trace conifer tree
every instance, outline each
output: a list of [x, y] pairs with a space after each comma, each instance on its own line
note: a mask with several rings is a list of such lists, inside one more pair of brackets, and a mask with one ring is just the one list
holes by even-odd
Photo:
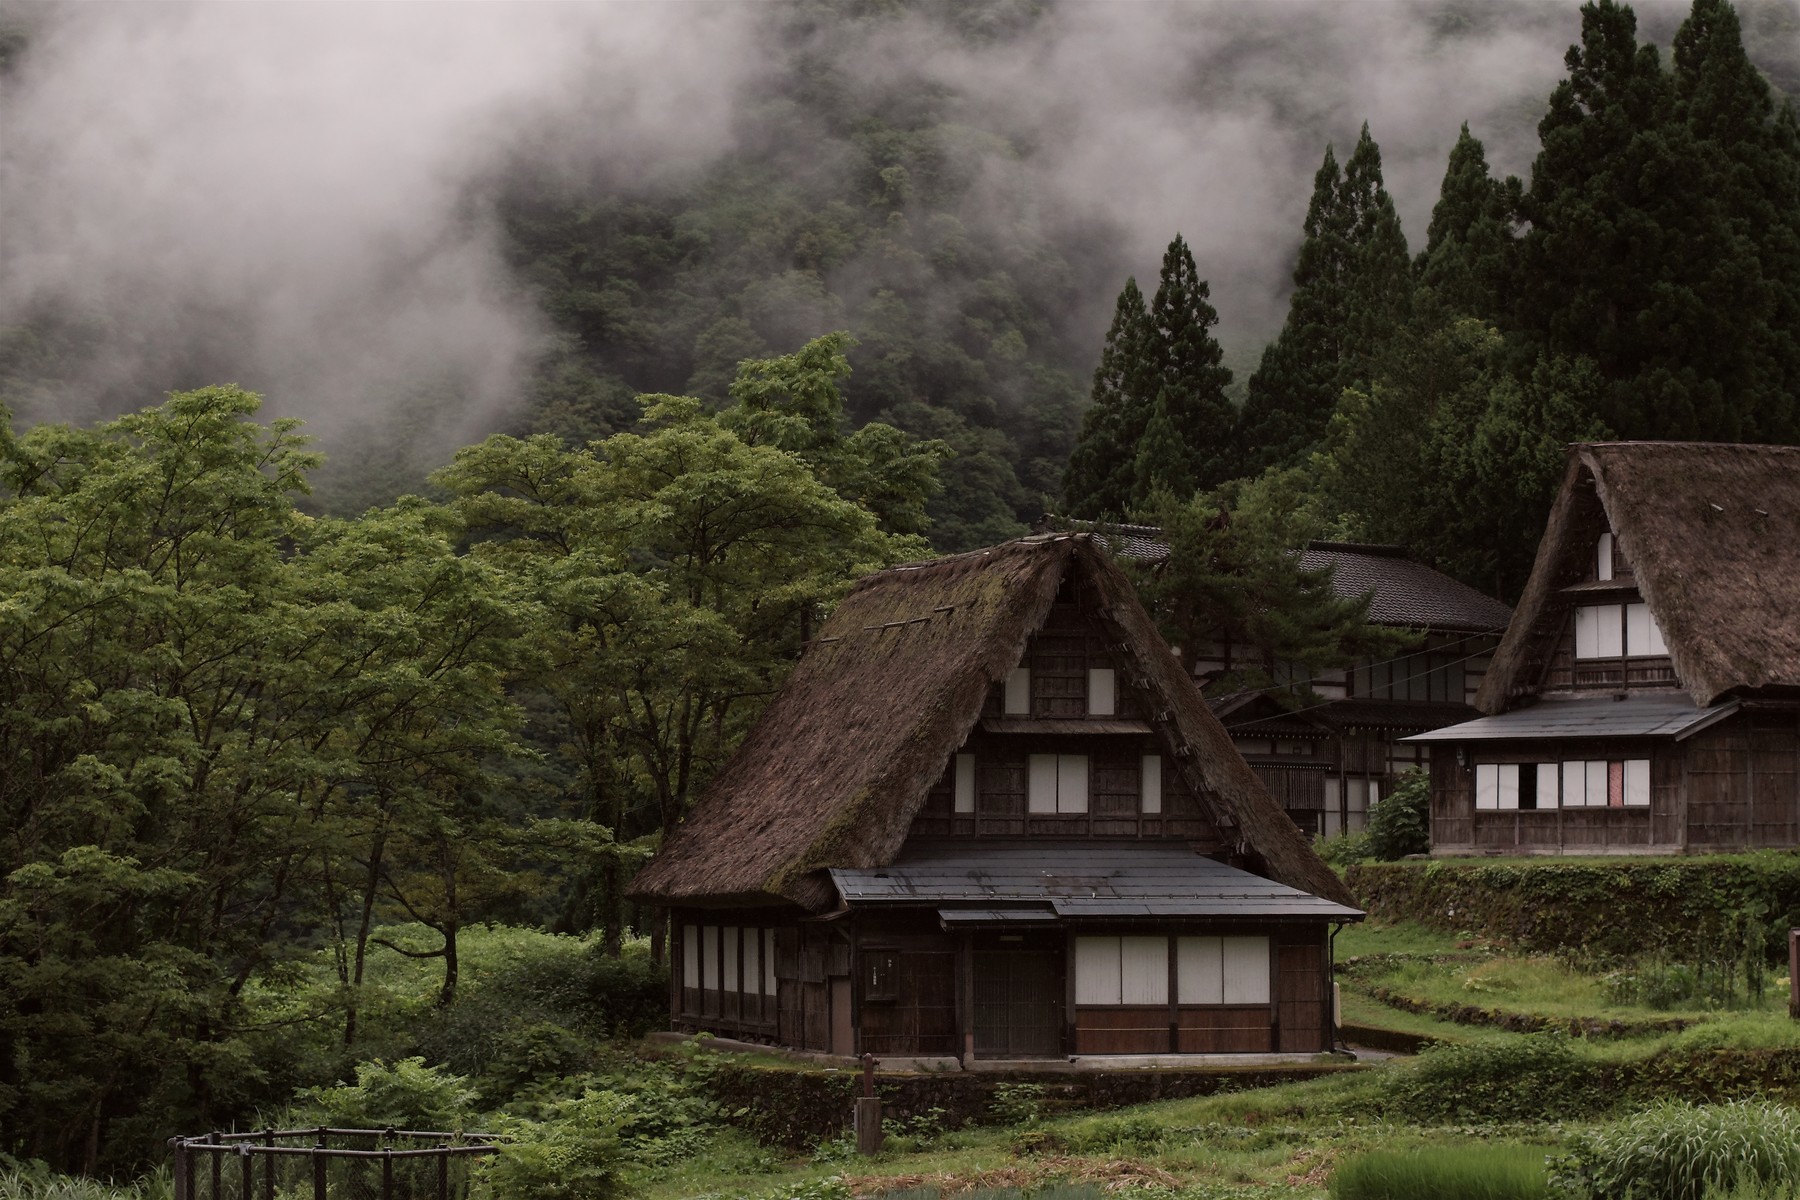
[[1192, 458], [1185, 443], [1182, 431], [1173, 415], [1170, 389], [1165, 386], [1159, 392], [1133, 462], [1132, 509], [1140, 512], [1152, 498], [1161, 492], [1180, 497], [1191, 496], [1196, 489]]
[[[1149, 314], [1156, 361], [1154, 404], [1176, 435], [1165, 482], [1180, 494], [1215, 486], [1236, 474], [1230, 443], [1235, 412], [1225, 392], [1231, 381], [1231, 371], [1222, 365], [1223, 350], [1209, 332], [1219, 319], [1209, 300], [1209, 282], [1200, 278], [1190, 250], [1178, 232], [1166, 250], [1157, 291]], [[1135, 483], [1133, 499], [1141, 503], [1148, 495], [1141, 478]]]
[[1410, 261], [1399, 222], [1382, 180], [1379, 150], [1365, 123], [1353, 154], [1342, 173], [1329, 146], [1315, 182], [1294, 277], [1295, 287], [1286, 324], [1252, 376], [1237, 435], [1243, 467], [1253, 471], [1296, 462], [1318, 445], [1342, 389], [1365, 383], [1383, 339], [1406, 318], [1411, 296]]
[[1471, 135], [1466, 121], [1450, 154], [1439, 197], [1430, 220], [1426, 245], [1415, 265], [1416, 279], [1430, 293], [1430, 303], [1445, 314], [1495, 320], [1500, 317], [1505, 271], [1512, 244], [1506, 187], [1491, 177], [1482, 143]]
[[1095, 369], [1090, 405], [1064, 474], [1064, 505], [1068, 515], [1088, 519], [1124, 516], [1130, 501], [1136, 448], [1149, 419], [1155, 393], [1148, 393], [1146, 374], [1152, 360], [1147, 343], [1150, 330], [1149, 314], [1134, 277], [1130, 277], [1117, 299], [1114, 318], [1105, 340], [1099, 365]]

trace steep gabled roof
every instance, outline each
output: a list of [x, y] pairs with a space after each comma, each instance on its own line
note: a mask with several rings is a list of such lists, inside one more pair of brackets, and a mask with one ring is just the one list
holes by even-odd
[[1677, 676], [1698, 707], [1713, 704], [1731, 692], [1800, 687], [1800, 447], [1708, 443], [1622, 442], [1571, 446], [1567, 470], [1518, 610], [1483, 682], [1476, 706], [1497, 714], [1532, 690], [1546, 656], [1561, 632], [1561, 613], [1574, 602], [1562, 590], [1576, 580], [1593, 549], [1586, 532], [1596, 501], [1635, 573], [1635, 583], [1659, 625]]
[[826, 868], [868, 868], [893, 862], [929, 790], [979, 718], [990, 688], [1019, 663], [1030, 636], [1042, 625], [1064, 580], [1072, 575], [1094, 587], [1103, 623], [1141, 670], [1146, 689], [1166, 712], [1165, 733], [1192, 752], [1174, 761], [1216, 804], [1215, 821], [1266, 862], [1270, 878], [1346, 904], [1350, 896], [1250, 771], [1121, 574], [1086, 534], [1032, 536], [985, 550], [885, 570], [861, 580], [834, 612], [785, 685], [682, 825], [632, 884], [633, 894], [659, 902], [757, 903], [781, 898], [817, 910], [834, 900]]

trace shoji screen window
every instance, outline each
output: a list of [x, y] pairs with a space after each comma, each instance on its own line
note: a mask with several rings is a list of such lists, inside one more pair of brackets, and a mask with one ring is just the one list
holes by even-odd
[[1476, 765], [1476, 810], [1503, 811], [1553, 809], [1559, 806], [1558, 764], [1553, 763], [1481, 763]]
[[1643, 601], [1626, 604], [1583, 605], [1575, 608], [1575, 655], [1577, 659], [1662, 656], [1668, 654], [1667, 645], [1653, 615]]
[[1563, 804], [1565, 808], [1630, 808], [1649, 807], [1651, 798], [1649, 759], [1624, 760], [1589, 760], [1567, 761], [1562, 764]]
[[1270, 1003], [1270, 943], [1266, 937], [1202, 937], [1177, 938], [1177, 1001], [1185, 1005], [1260, 1005]]
[[1075, 939], [1076, 1004], [1081, 1005], [1166, 1005], [1168, 1001], [1168, 938], [1161, 936], [1127, 936], [1123, 937], [1079, 937]]
[[1028, 812], [1034, 814], [1079, 814], [1088, 812], [1088, 755], [1033, 754], [1028, 756]]
[[1087, 673], [1087, 712], [1089, 716], [1113, 716], [1116, 712], [1116, 677], [1113, 668], [1089, 669]]

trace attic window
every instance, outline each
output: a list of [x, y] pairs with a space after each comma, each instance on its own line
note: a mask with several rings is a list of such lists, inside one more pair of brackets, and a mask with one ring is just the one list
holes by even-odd
[[1614, 576], [1613, 535], [1609, 530], [1599, 536], [1596, 551], [1596, 579], [1602, 581], [1612, 580]]
[[954, 811], [959, 814], [972, 814], [975, 810], [975, 758], [974, 754], [960, 753], [955, 756], [954, 775]]
[[1008, 715], [1031, 715], [1031, 681], [1029, 668], [1021, 666], [1013, 669], [1005, 679], [1003, 712]]
[[1146, 814], [1158, 814], [1162, 812], [1162, 776], [1160, 755], [1151, 754], [1142, 756], [1140, 771], [1140, 811]]
[[1089, 716], [1113, 716], [1116, 712], [1116, 681], [1115, 672], [1112, 668], [1088, 669], [1087, 692], [1088, 697], [1087, 710]]
[[1079, 814], [1088, 812], [1088, 756], [1064, 754], [1033, 754], [1028, 756], [1028, 812], [1034, 814]]
[[1576, 659], [1659, 656], [1668, 654], [1668, 648], [1655, 618], [1644, 602], [1626, 604], [1588, 605], [1578, 607], [1575, 612], [1575, 655]]

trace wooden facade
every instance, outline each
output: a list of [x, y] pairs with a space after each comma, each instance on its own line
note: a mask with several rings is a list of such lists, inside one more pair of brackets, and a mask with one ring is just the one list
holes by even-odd
[[[1028, 539], [1032, 556], [1060, 553], [1059, 575], [1008, 657], [992, 661], [930, 772], [914, 776], [893, 849], [870, 855], [865, 840], [849, 838], [789, 897], [777, 887], [715, 889], [664, 864], [660, 883], [634, 891], [667, 906], [673, 932], [671, 1018], [674, 1028], [833, 1054], [977, 1061], [1119, 1055], [1320, 1053], [1333, 1048], [1330, 928], [1361, 916], [1236, 756], [1216, 722], [1196, 739], [1193, 723], [1213, 720], [1172, 654], [1154, 633], [1109, 566], [1062, 539]], [[848, 601], [821, 635], [838, 656], [788, 689], [841, 685], [866, 662], [836, 649], [836, 632], [857, 620]], [[885, 695], [870, 695], [868, 705], [800, 719], [860, 728], [886, 719]], [[932, 613], [955, 609], [922, 572], [889, 574]], [[782, 794], [762, 827], [810, 814], [833, 839], [837, 831], [800, 797]], [[896, 679], [906, 673], [898, 646], [877, 636], [907, 626], [863, 620], [854, 630], [888, 653]], [[676, 850], [704, 873], [709, 855], [739, 850], [724, 839], [713, 846], [686, 831]], [[790, 695], [786, 690], [751, 736], [753, 747]], [[806, 771], [805, 787], [836, 788], [827, 771]], [[921, 705], [920, 721], [935, 722], [941, 703]], [[1000, 570], [1010, 558], [973, 565]]]
[[[1411, 739], [1432, 752], [1432, 844], [1439, 853], [1660, 853], [1800, 845], [1800, 689], [1783, 677], [1782, 649], [1800, 627], [1800, 579], [1770, 549], [1794, 552], [1768, 524], [1784, 492], [1782, 477], [1800, 480], [1800, 454], [1763, 455], [1761, 447], [1686, 447], [1677, 443], [1577, 447], [1527, 592], [1478, 702], [1489, 716]], [[1766, 506], [1744, 514], [1752, 537], [1750, 561], [1735, 551], [1719, 503], [1671, 495], [1667, 484], [1639, 491], [1643, 467], [1673, 455], [1692, 460], [1696, 474], [1747, 459], [1777, 476], [1755, 490]], [[1746, 592], [1739, 612], [1726, 595], [1705, 612], [1692, 603], [1693, 579], [1742, 575], [1752, 571], [1765, 597]], [[1674, 537], [1665, 508], [1687, 513], [1692, 524], [1677, 551], [1650, 537]], [[1728, 674], [1705, 679], [1721, 658]], [[1760, 645], [1775, 662], [1752, 658]]]

